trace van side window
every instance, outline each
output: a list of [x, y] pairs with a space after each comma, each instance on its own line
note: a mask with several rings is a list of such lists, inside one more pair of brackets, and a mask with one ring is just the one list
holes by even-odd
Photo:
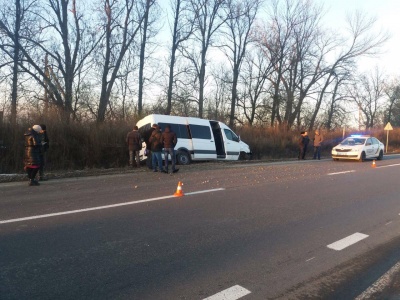
[[162, 130], [163, 131], [168, 124], [170, 125], [171, 129], [177, 136], [178, 140], [181, 139], [189, 139], [189, 135], [188, 130], [186, 125], [170, 123], [164, 123], [160, 122], [158, 124]]
[[239, 142], [239, 138], [237, 137], [235, 133], [234, 134], [231, 130], [225, 129], [224, 128], [224, 132], [228, 140], [235, 141], [235, 142]]
[[195, 125], [189, 125], [191, 133], [191, 137], [193, 138], [204, 139], [211, 139], [211, 133], [210, 128], [209, 126]]

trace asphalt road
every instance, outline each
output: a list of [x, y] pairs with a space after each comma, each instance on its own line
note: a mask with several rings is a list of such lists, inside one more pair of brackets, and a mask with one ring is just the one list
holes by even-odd
[[[183, 166], [178, 174], [170, 175], [149, 172], [143, 169], [131, 174], [55, 180], [45, 182], [39, 187], [28, 187], [26, 182], [0, 183], [0, 299], [289, 299], [353, 299], [360, 295], [396, 263], [400, 261], [400, 227], [399, 182], [400, 156], [386, 156], [374, 169], [370, 162], [297, 161], [273, 163], [219, 164], [187, 168]], [[172, 197], [179, 181], [183, 182], [184, 197]], [[395, 297], [395, 291], [390, 291], [387, 297]]]

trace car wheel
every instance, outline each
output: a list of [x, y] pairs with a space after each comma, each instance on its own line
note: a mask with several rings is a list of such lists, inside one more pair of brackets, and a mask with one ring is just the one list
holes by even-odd
[[187, 152], [183, 151], [178, 151], [176, 155], [177, 161], [178, 164], [182, 165], [186, 165], [190, 164], [190, 156]]
[[337, 158], [333, 158], [333, 161], [339, 161], [339, 159]]
[[240, 160], [249, 160], [251, 159], [251, 155], [248, 154], [244, 152], [240, 152], [239, 159]]
[[362, 162], [364, 162], [366, 159], [366, 155], [364, 151], [361, 153], [361, 155], [359, 161]]
[[383, 152], [384, 151], [380, 150], [379, 155], [377, 158], [377, 160], [382, 160], [383, 158]]

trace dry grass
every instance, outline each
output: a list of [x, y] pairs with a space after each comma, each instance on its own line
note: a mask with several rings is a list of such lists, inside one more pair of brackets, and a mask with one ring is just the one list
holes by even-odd
[[[135, 123], [134, 121], [109, 122], [99, 125], [95, 123], [85, 124], [72, 123], [68, 125], [61, 122], [55, 118], [46, 122], [50, 143], [47, 167], [47, 171], [64, 170], [79, 170], [95, 168], [117, 168], [126, 166], [128, 162], [128, 151], [125, 141], [126, 134], [130, 131]], [[277, 128], [243, 127], [236, 129], [242, 140], [250, 145], [254, 159], [273, 159], [296, 158], [298, 154], [298, 146], [299, 132], [283, 130]], [[20, 173], [23, 169], [24, 133], [32, 124], [25, 122], [16, 128], [2, 127], [2, 133], [5, 149], [0, 149], [0, 173]], [[329, 156], [332, 147], [342, 140], [342, 131], [325, 132], [321, 131], [324, 137], [322, 156]], [[395, 129], [389, 133], [389, 153], [397, 152], [400, 148], [400, 129]], [[362, 133], [370, 134], [376, 137], [386, 145], [386, 132], [382, 130], [374, 130]], [[345, 136], [361, 132], [352, 131], [346, 132]], [[311, 146], [314, 132], [309, 132]], [[309, 157], [312, 152], [312, 145], [307, 152]]]

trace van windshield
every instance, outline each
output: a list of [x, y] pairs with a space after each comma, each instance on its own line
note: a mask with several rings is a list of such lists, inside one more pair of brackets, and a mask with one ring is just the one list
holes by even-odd
[[225, 134], [228, 140], [235, 141], [235, 142], [239, 142], [239, 138], [238, 137], [235, 133], [228, 129], [224, 129]]

